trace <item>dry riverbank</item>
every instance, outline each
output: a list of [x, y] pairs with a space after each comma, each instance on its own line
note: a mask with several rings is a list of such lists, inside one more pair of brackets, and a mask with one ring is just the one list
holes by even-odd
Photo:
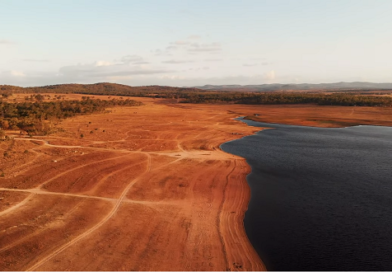
[[263, 270], [264, 266], [252, 247], [243, 229], [243, 219], [249, 199], [250, 193], [245, 177], [250, 170], [244, 159], [225, 153], [218, 148], [221, 143], [253, 133], [257, 130], [232, 119], [236, 114], [228, 114], [227, 109], [221, 107], [204, 109], [197, 106], [183, 105], [174, 107], [156, 103], [151, 99], [141, 99], [146, 105], [141, 107], [116, 108], [109, 114], [97, 114], [68, 119], [61, 124], [65, 132], [47, 137], [16, 139], [11, 147], [2, 142], [3, 153], [8, 149], [7, 157], [2, 159], [3, 177], [0, 181], [1, 206], [0, 217], [0, 270], [243, 270]]

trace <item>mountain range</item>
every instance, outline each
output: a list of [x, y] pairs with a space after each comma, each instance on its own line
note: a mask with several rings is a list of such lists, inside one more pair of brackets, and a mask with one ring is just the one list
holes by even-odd
[[364, 91], [369, 90], [392, 90], [392, 83], [382, 83], [360, 82], [338, 82], [336, 83], [330, 83], [310, 84], [306, 83], [298, 84], [282, 84], [276, 83], [272, 84], [250, 85], [212, 85], [196, 86], [195, 88], [207, 90], [211, 90], [244, 91], [263, 91], [261, 92], [270, 91], [309, 91], [344, 90], [360, 90]]

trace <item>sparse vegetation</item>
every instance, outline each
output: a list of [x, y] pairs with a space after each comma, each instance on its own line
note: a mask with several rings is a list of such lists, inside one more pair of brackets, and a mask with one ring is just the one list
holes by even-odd
[[220, 103], [251, 104], [308, 104], [329, 105], [352, 106], [385, 106], [392, 107], [392, 98], [390, 97], [356, 95], [347, 93], [335, 94], [320, 94], [298, 93], [230, 93], [216, 92], [218, 93], [198, 94], [190, 94], [182, 100], [185, 103]]
[[[206, 90], [194, 88], [182, 88], [162, 86], [147, 86], [133, 87], [119, 84], [105, 83], [99, 83], [95, 84], [69, 84], [53, 85], [38, 87], [29, 87], [25, 88], [5, 85], [0, 86], [0, 93], [7, 97], [12, 95], [12, 93], [34, 93], [25, 99], [29, 101], [43, 101], [47, 95], [41, 95], [44, 93], [57, 93], [55, 99], [64, 101], [64, 95], [59, 94], [70, 93], [92, 95], [122, 96], [141, 97], [166, 98], [177, 102], [188, 103], [225, 103], [248, 104], [307, 104], [330, 105], [353, 106], [392, 106], [392, 98], [389, 96], [382, 96], [370, 95], [369, 91], [363, 90], [343, 90], [338, 93], [333, 93], [285, 92], [260, 92], [245, 90], [241, 91], [235, 90]], [[83, 101], [89, 100], [89, 97], [83, 96]], [[120, 100], [124, 99], [120, 96]]]
[[45, 135], [51, 132], [53, 128], [53, 124], [62, 119], [79, 115], [89, 114], [97, 112], [103, 112], [107, 107], [122, 106], [139, 106], [143, 103], [129, 99], [119, 100], [114, 99], [110, 100], [90, 99], [88, 98], [81, 101], [75, 100], [43, 102], [39, 99], [35, 102], [11, 103], [0, 101], [0, 123], [2, 129], [19, 129], [25, 131], [30, 135], [34, 135], [41, 134]]

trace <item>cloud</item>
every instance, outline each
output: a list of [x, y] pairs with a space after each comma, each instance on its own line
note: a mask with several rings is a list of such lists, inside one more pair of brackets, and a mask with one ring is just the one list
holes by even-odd
[[10, 40], [4, 39], [0, 39], [0, 45], [12, 45], [16, 43]]
[[224, 60], [222, 59], [206, 59], [203, 61], [210, 62], [220, 62]]
[[45, 59], [23, 59], [24, 62], [51, 62], [49, 60]]
[[177, 80], [181, 80], [185, 78], [180, 76], [174, 75], [162, 75], [164, 76], [160, 76], [157, 78], [162, 79]]
[[151, 50], [152, 53], [156, 56], [172, 56], [171, 52], [170, 54], [169, 51], [170, 50], [165, 50], [158, 49], [154, 50]]
[[141, 56], [135, 55], [128, 55], [123, 57], [122, 57], [120, 61], [123, 63], [132, 63], [144, 61], [144, 60]]
[[272, 70], [268, 72], [263, 75], [263, 76], [266, 80], [271, 81], [275, 79], [276, 77], [275, 71], [273, 70]]
[[146, 75], [161, 74], [171, 72], [173, 71], [163, 70], [130, 70], [128, 71], [120, 71], [114, 72], [116, 71], [111, 72], [107, 72], [107, 71], [100, 73], [94, 73], [88, 75], [91, 77], [124, 77], [138, 75]]
[[122, 57], [116, 64], [108, 62], [108, 64], [113, 65], [125, 65], [123, 64], [132, 65], [138, 65], [147, 64], [151, 63], [147, 61], [142, 57], [138, 55], [128, 55], [123, 57]]
[[172, 45], [178, 46], [187, 45], [191, 43], [190, 41], [184, 40], [179, 40], [177, 41], [169, 43]]
[[192, 63], [195, 61], [189, 60], [168, 60], [166, 61], [162, 61], [162, 63], [171, 64], [177, 64], [188, 63]]
[[114, 65], [110, 62], [104, 61], [97, 61], [95, 64], [96, 67], [107, 66], [109, 66]]
[[254, 67], [260, 65], [264, 66], [272, 64], [268, 62], [264, 62], [262, 63], [244, 63], [243, 66], [246, 67]]
[[201, 39], [201, 36], [197, 35], [192, 35], [190, 36], [186, 39], [193, 40], [197, 40]]
[[201, 39], [201, 36], [197, 35], [192, 35], [184, 39], [179, 40], [168, 43], [170, 44], [164, 48], [166, 49], [158, 49], [150, 51], [156, 56], [170, 56], [178, 54], [189, 53], [193, 55], [196, 54], [202, 54], [203, 52], [208, 53], [216, 53], [222, 51], [222, 47], [220, 43], [216, 42], [212, 43], [201, 43], [197, 41]]
[[206, 44], [192, 43], [188, 49], [188, 52], [198, 53], [201, 52], [217, 52], [222, 50], [220, 43], [212, 43]]
[[21, 71], [13, 70], [9, 70], [11, 71], [5, 71], [1, 73], [3, 75], [1, 76], [8, 77], [6, 76], [11, 77], [25, 77], [25, 73]]
[[180, 48], [177, 46], [170, 45], [172, 46], [167, 46], [166, 49], [167, 51], [172, 50], [176, 50]]
[[208, 70], [211, 68], [206, 66], [204, 67], [194, 68], [190, 68], [187, 70], [192, 71], [199, 71]]
[[[90, 64], [83, 64], [60, 67], [59, 71], [60, 75], [65, 77], [82, 78], [89, 78], [119, 76], [143, 75], [147, 75], [164, 73], [171, 72], [163, 69], [149, 69], [129, 66], [127, 62], [120, 64], [112, 64], [108, 62], [100, 61]], [[124, 60], [131, 61], [137, 60], [136, 58], [127, 58]]]
[[151, 62], [143, 61], [140, 61], [132, 63], [135, 65], [148, 64]]

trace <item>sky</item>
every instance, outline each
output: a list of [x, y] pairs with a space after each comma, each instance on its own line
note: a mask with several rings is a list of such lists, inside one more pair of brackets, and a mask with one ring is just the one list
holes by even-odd
[[23, 86], [37, 86], [68, 83], [86, 83], [109, 82], [138, 86], [143, 85], [198, 86], [209, 84], [223, 85], [232, 84], [303, 83], [322, 83], [346, 81], [392, 82], [392, 0], [284, 0], [105, 0], [0, 0], [0, 84]]

